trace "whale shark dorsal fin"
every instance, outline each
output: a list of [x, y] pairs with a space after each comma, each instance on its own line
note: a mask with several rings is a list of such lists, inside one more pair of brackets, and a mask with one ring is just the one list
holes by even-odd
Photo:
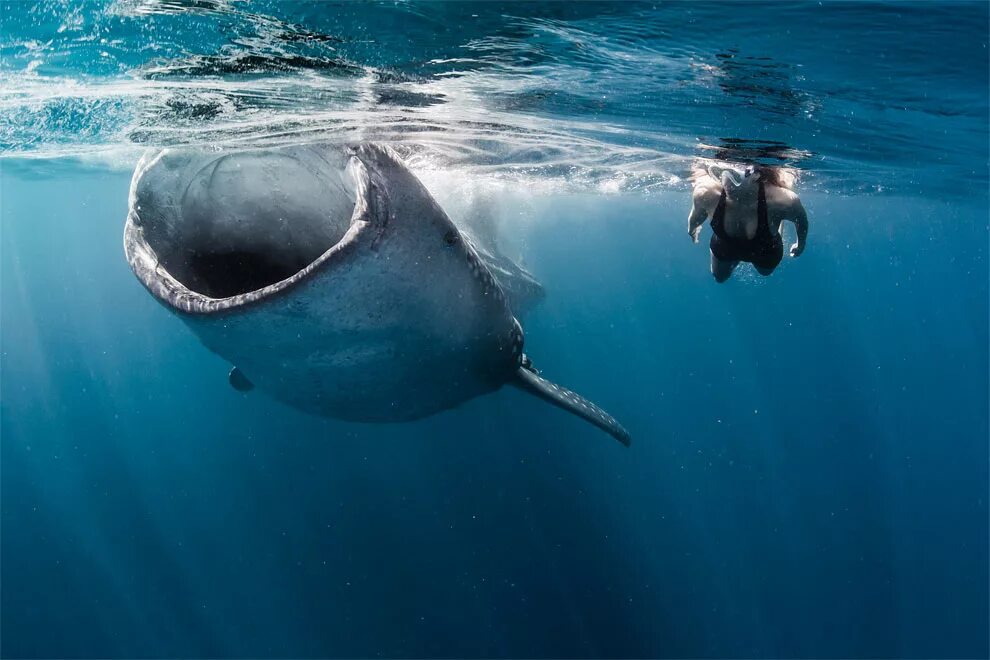
[[247, 392], [253, 389], [254, 385], [244, 374], [238, 367], [234, 366], [230, 371], [228, 377], [229, 382], [232, 387], [239, 392]]
[[582, 418], [608, 433], [626, 446], [630, 445], [631, 439], [629, 434], [616, 419], [594, 403], [571, 391], [542, 378], [530, 365], [528, 359], [524, 356], [522, 365], [518, 369], [514, 378], [509, 381], [511, 385], [536, 396], [554, 405], [570, 412]]

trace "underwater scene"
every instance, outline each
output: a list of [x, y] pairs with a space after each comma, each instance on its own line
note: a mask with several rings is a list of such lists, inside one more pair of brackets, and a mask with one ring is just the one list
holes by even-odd
[[986, 2], [303, 2], [272, 0], [0, 0], [0, 656], [7, 658], [288, 657], [840, 657], [985, 658], [988, 654], [988, 107], [990, 8]]

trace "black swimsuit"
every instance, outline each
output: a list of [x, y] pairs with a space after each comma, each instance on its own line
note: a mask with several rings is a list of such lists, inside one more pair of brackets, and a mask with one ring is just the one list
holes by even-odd
[[712, 254], [721, 261], [735, 262], [742, 261], [751, 263], [763, 274], [768, 275], [781, 262], [783, 255], [783, 248], [781, 236], [771, 234], [768, 218], [764, 183], [759, 181], [757, 213], [759, 222], [753, 239], [731, 237], [725, 232], [724, 220], [726, 205], [726, 194], [723, 188], [719, 202], [713, 214], [711, 224], [713, 232], [710, 243]]

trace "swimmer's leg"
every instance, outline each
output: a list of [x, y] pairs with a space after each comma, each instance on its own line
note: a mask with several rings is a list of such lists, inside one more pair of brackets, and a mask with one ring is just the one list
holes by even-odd
[[769, 267], [769, 268], [754, 265], [754, 267], [760, 275], [764, 276], [768, 276], [772, 274], [775, 270], [776, 266]]
[[739, 262], [737, 261], [725, 261], [718, 259], [712, 252], [711, 259], [711, 271], [713, 276], [717, 282], [722, 283], [729, 279], [733, 271]]

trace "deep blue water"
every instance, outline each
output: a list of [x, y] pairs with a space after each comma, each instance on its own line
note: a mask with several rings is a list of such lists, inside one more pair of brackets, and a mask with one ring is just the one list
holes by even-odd
[[[145, 2], [70, 5], [3, 2], [0, 53], [0, 434], [0, 654], [4, 657], [488, 657], [498, 656], [715, 657], [986, 657], [988, 653], [988, 12], [986, 4], [465, 4], [324, 4]], [[585, 423], [508, 389], [416, 423], [363, 426], [305, 416], [257, 393], [239, 395], [225, 382], [228, 366], [149, 296], [130, 272], [120, 247], [131, 169], [143, 147], [185, 143], [293, 141], [312, 138], [384, 139], [396, 145], [453, 218], [468, 214], [473, 199], [489, 199], [508, 246], [545, 285], [547, 298], [523, 318], [528, 350], [546, 373], [602, 404], [631, 430], [634, 445], [627, 450]], [[698, 157], [752, 159], [795, 166], [811, 225], [808, 251], [764, 279], [744, 267], [725, 285], [711, 281], [707, 250], [686, 238], [687, 166]]]

